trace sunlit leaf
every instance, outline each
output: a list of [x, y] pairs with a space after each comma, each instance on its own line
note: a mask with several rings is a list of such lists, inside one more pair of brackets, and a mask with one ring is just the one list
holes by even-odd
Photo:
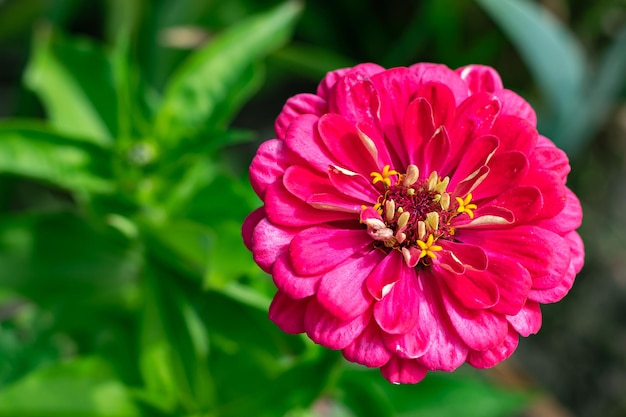
[[59, 33], [55, 33], [49, 26], [40, 26], [35, 33], [32, 56], [24, 76], [25, 84], [39, 96], [43, 103], [50, 121], [55, 128], [61, 132], [83, 139], [105, 144], [110, 143], [118, 135], [118, 105], [110, 60], [100, 47], [84, 39], [71, 39], [62, 37]]
[[110, 159], [111, 155], [108, 150], [85, 142], [80, 142], [55, 133], [41, 126], [31, 124], [11, 122], [2, 122], [0, 126], [0, 172], [20, 175], [73, 191], [104, 192], [109, 192], [113, 190], [113, 186], [109, 179], [111, 175]]
[[257, 15], [241, 22], [213, 40], [206, 46], [190, 56], [172, 77], [165, 91], [164, 101], [156, 121], [157, 131], [163, 141], [174, 144], [182, 137], [190, 137], [210, 126], [219, 126], [227, 122], [231, 118], [258, 84], [258, 80], [252, 65], [258, 60], [285, 42], [301, 9], [301, 4], [293, 2], [288, 2], [265, 13]]
[[116, 377], [101, 358], [80, 358], [73, 361], [44, 367], [28, 375], [15, 383], [0, 390], [0, 416], [13, 417], [19, 416], [30, 417], [137, 417], [143, 415], [133, 400], [129, 391]]

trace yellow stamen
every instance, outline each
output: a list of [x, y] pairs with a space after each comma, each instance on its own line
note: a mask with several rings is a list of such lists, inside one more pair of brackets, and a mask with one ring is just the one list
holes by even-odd
[[473, 210], [477, 209], [477, 205], [472, 203], [470, 203], [472, 199], [472, 194], [468, 193], [465, 199], [459, 198], [461, 197], [456, 197], [457, 203], [458, 201], [459, 206], [457, 210], [458, 213], [467, 213], [471, 220], [475, 217], [474, 216]]
[[384, 185], [388, 187], [391, 186], [391, 181], [390, 177], [394, 175], [398, 175], [398, 172], [392, 169], [390, 169], [390, 165], [385, 165], [382, 172], [371, 172], [370, 175], [372, 178], [372, 183], [375, 184], [382, 181]]
[[426, 242], [417, 239], [417, 243], [421, 250], [420, 254], [419, 259], [421, 259], [427, 256], [433, 259], [437, 258], [436, 252], [442, 250], [442, 246], [434, 245], [433, 244], [435, 240], [433, 234], [430, 234]]

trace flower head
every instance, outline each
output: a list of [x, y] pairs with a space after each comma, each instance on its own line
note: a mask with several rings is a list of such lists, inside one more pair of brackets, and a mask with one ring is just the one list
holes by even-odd
[[424, 64], [386, 70], [371, 63], [328, 73], [314, 94], [299, 94], [289, 99], [276, 121], [276, 138], [262, 143], [250, 167], [251, 184], [265, 205], [250, 215], [243, 226], [244, 239], [258, 265], [271, 275], [278, 289], [269, 311], [270, 318], [287, 333], [305, 333], [318, 344], [342, 351], [346, 360], [381, 369], [383, 376], [393, 383], [417, 383], [430, 370], [451, 371], [466, 362], [478, 368], [492, 367], [512, 354], [521, 336], [537, 333], [541, 324], [540, 304], [559, 301], [569, 290], [584, 261], [583, 243], [576, 231], [583, 217], [578, 199], [565, 185], [569, 167], [567, 156], [536, 130], [536, 115], [528, 103], [510, 90], [503, 89], [499, 75], [490, 67], [471, 65], [454, 71], [442, 65]]

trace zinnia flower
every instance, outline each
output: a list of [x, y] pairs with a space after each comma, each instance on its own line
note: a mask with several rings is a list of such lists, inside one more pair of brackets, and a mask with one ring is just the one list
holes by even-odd
[[488, 368], [509, 357], [518, 345], [518, 337], [537, 333], [541, 324], [540, 304], [556, 302], [566, 295], [584, 262], [583, 241], [576, 231], [583, 216], [578, 198], [564, 185], [570, 168], [566, 155], [536, 130], [536, 115], [530, 105], [514, 92], [503, 88], [499, 74], [489, 66], [471, 65], [454, 71], [442, 65], [420, 63], [413, 66], [386, 70], [375, 64], [364, 64], [328, 73], [314, 94], [299, 94], [289, 99], [275, 123], [276, 138], [262, 143], [250, 167], [251, 184], [265, 205], [252, 213], [243, 225], [244, 240], [259, 267], [271, 275], [278, 289], [268, 315], [285, 333], [306, 333], [315, 343], [341, 351], [347, 360], [381, 369], [382, 375], [393, 383], [417, 383], [430, 370], [451, 371], [466, 362], [477, 368]]

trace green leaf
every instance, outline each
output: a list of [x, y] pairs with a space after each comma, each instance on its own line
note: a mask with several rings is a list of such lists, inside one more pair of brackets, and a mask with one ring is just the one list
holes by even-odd
[[24, 417], [137, 417], [142, 415], [127, 389], [114, 375], [102, 359], [95, 357], [84, 358], [40, 368], [13, 384], [0, 390], [0, 416], [13, 417], [17, 416]]
[[102, 144], [111, 143], [118, 133], [118, 103], [110, 60], [103, 50], [85, 39], [68, 39], [53, 31], [50, 26], [40, 26], [35, 33], [32, 57], [28, 64], [24, 77], [26, 85], [38, 95], [43, 103], [53, 127], [65, 134]]
[[258, 85], [257, 72], [253, 64], [270, 52], [286, 42], [297, 17], [302, 7], [300, 3], [289, 1], [267, 12], [247, 19], [226, 31], [207, 45], [189, 57], [175, 73], [167, 85], [162, 106], [156, 118], [156, 127], [161, 140], [167, 143], [174, 144], [184, 137], [194, 137], [199, 132], [212, 127], [220, 127], [227, 123], [244, 101]]
[[420, 416], [437, 417], [501, 417], [510, 416], [530, 402], [531, 395], [528, 391], [509, 390], [495, 386], [479, 378], [474, 374], [464, 374], [461, 370], [454, 373], [429, 373], [423, 381], [416, 385], [394, 385], [385, 380], [378, 371], [353, 368], [345, 371], [340, 380], [341, 394], [339, 398], [360, 416], [367, 417], [389, 416], [400, 417]]
[[142, 313], [140, 340], [140, 368], [147, 390], [144, 398], [165, 411], [183, 410], [187, 413], [206, 412], [214, 406], [215, 399], [214, 386], [208, 365], [209, 351], [208, 333], [193, 305], [175, 281], [176, 275], [154, 261], [153, 268], [146, 269], [145, 280], [145, 302]]
[[576, 100], [580, 95], [587, 76], [586, 55], [581, 46], [571, 31], [548, 12], [545, 8], [534, 2], [526, 0], [476, 0], [498, 24], [518, 50], [552, 108], [558, 114], [566, 113], [569, 107], [578, 105]]
[[204, 275], [208, 265], [210, 248], [214, 244], [215, 236], [214, 232], [206, 226], [191, 221], [175, 219], [159, 226], [145, 225], [143, 229], [147, 245], [150, 251], [179, 271], [193, 276], [199, 279]]
[[94, 227], [70, 213], [43, 215], [4, 216], [0, 224], [0, 287], [9, 289], [42, 305], [51, 306], [59, 305], [74, 322], [90, 326], [88, 312], [99, 306], [126, 306], [136, 295], [136, 281], [141, 260], [138, 248], [115, 229], [108, 227]]
[[55, 133], [43, 127], [32, 123], [12, 122], [0, 122], [0, 172], [20, 175], [73, 191], [80, 192], [84, 191], [98, 193], [109, 192], [113, 190], [113, 185], [110, 181], [111, 173], [110, 161], [111, 155], [109, 151], [101, 147], [84, 142], [80, 142]]

